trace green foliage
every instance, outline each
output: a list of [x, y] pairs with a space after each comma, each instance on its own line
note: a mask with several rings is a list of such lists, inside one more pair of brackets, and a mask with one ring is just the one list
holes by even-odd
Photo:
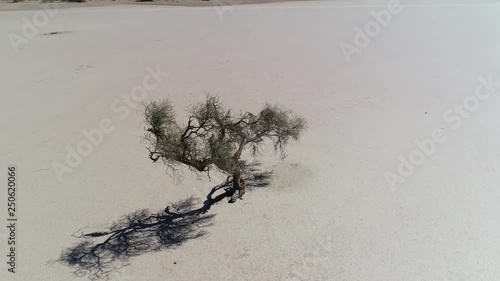
[[272, 140], [276, 151], [279, 150], [283, 159], [285, 156], [285, 147], [291, 139], [296, 141], [299, 139], [301, 132], [305, 130], [307, 126], [305, 119], [295, 115], [290, 111], [278, 106], [267, 104], [253, 123], [251, 123], [252, 142], [249, 144], [258, 144], [262, 142], [264, 138], [268, 138]]
[[166, 132], [170, 133], [179, 131], [179, 128], [176, 122], [174, 109], [170, 102], [167, 100], [159, 102], [152, 102], [145, 106], [145, 116], [147, 124], [151, 127], [151, 132], [155, 135], [159, 135]]
[[306, 128], [306, 121], [301, 117], [297, 116], [290, 111], [278, 106], [266, 105], [257, 115], [250, 113], [236, 113], [224, 107], [218, 97], [207, 96], [206, 101], [192, 106], [189, 111], [190, 115], [187, 126], [181, 128], [177, 123], [172, 105], [168, 100], [148, 103], [145, 107], [145, 120], [147, 125], [145, 138], [149, 141], [150, 158], [154, 161], [161, 160], [171, 168], [180, 163], [187, 165], [191, 168], [201, 172], [207, 172], [214, 166], [225, 172], [230, 173], [237, 167], [242, 153], [246, 146], [250, 146], [254, 154], [258, 152], [261, 144], [267, 139], [273, 142], [275, 150], [279, 151], [282, 158], [285, 158], [285, 148], [290, 140], [298, 140], [300, 135]]

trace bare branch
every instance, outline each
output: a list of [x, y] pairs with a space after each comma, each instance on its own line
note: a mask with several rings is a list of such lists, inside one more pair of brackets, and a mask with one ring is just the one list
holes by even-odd
[[306, 123], [304, 119], [295, 115], [290, 111], [277, 106], [266, 105], [257, 115], [249, 112], [237, 114], [233, 110], [224, 108], [218, 97], [207, 95], [205, 102], [197, 104], [191, 107], [187, 125], [183, 128], [176, 123], [172, 105], [169, 101], [152, 102], [146, 106], [145, 117], [148, 127], [145, 139], [150, 142], [149, 157], [154, 163], [161, 159], [169, 166], [175, 163], [181, 163], [199, 172], [209, 172], [212, 165], [224, 172], [231, 174], [238, 165], [238, 161], [248, 144], [251, 148], [252, 153], [256, 154], [261, 144], [267, 139], [272, 142], [275, 150], [280, 152], [281, 159], [286, 156], [285, 149], [290, 140], [298, 140], [299, 136], [306, 128]]

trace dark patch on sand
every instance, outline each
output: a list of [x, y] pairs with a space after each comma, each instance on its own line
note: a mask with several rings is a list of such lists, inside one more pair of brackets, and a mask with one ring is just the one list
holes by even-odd
[[42, 34], [47, 36], [50, 35], [56, 35], [63, 34], [71, 32], [72, 31], [55, 31], [46, 33]]

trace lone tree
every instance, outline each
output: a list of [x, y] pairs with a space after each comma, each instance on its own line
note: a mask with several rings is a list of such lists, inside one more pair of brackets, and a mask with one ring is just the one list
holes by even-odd
[[214, 167], [232, 176], [233, 182], [233, 195], [229, 202], [233, 202], [244, 195], [246, 186], [243, 178], [239, 160], [245, 148], [250, 148], [253, 155], [256, 155], [265, 139], [271, 140], [275, 150], [279, 152], [282, 160], [285, 156], [285, 148], [291, 139], [297, 141], [300, 135], [307, 127], [305, 119], [294, 114], [290, 111], [278, 106], [266, 104], [258, 114], [237, 112], [224, 107], [218, 97], [207, 95], [206, 101], [192, 106], [189, 111], [189, 118], [186, 126], [182, 127], [177, 123], [172, 103], [168, 100], [153, 102], [145, 105], [146, 134], [145, 138], [149, 143], [149, 158], [154, 162], [161, 160], [171, 169], [175, 171], [175, 167], [180, 164], [184, 164], [194, 171], [209, 173]]

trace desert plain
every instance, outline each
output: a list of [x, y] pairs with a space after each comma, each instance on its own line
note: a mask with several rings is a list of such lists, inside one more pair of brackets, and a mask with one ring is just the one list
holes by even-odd
[[143, 102], [168, 98], [175, 103], [179, 120], [186, 121], [185, 108], [204, 99], [207, 92], [218, 96], [227, 106], [244, 111], [257, 111], [267, 102], [284, 106], [306, 118], [309, 127], [298, 142], [289, 145], [286, 158], [281, 161], [268, 144], [257, 159], [246, 153], [244, 158], [270, 177], [265, 185], [251, 187], [243, 199], [231, 205], [222, 200], [208, 211], [214, 216], [204, 235], [175, 247], [133, 256], [109, 280], [123, 281], [198, 280], [210, 281], [233, 280], [424, 281], [500, 281], [500, 1], [422, 1], [348, 0], [344, 1], [299, 1], [252, 4], [224, 2], [198, 7], [115, 3], [41, 8], [0, 2], [0, 141], [2, 165], [1, 221], [7, 225], [7, 167], [17, 167], [16, 273], [8, 272], [8, 229], [2, 225], [0, 280], [16, 281], [39, 280], [61, 281], [84, 280], [89, 276], [74, 276], [73, 269], [56, 261], [63, 251], [80, 241], [78, 233], [102, 229], [137, 209], [160, 211], [173, 203], [193, 197], [200, 206], [209, 190], [227, 179], [221, 172], [199, 177], [182, 167], [180, 181], [167, 174], [164, 164], [150, 162], [144, 142]]

